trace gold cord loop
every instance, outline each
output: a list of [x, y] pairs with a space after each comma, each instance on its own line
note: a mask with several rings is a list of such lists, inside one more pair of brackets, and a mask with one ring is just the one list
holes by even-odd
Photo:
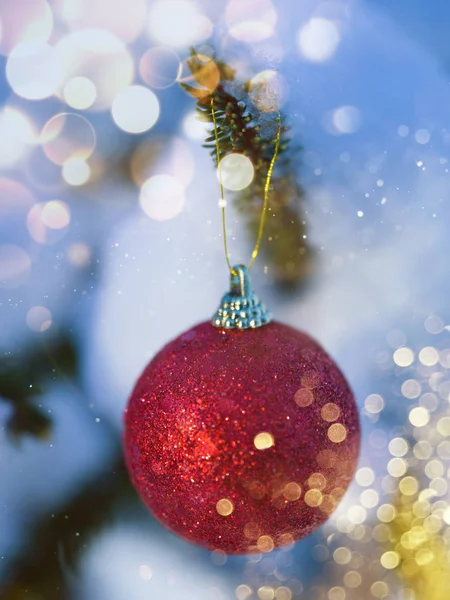
[[[277, 132], [274, 151], [269, 167], [264, 188], [264, 200], [260, 220], [257, 238], [254, 248], [251, 255], [251, 260], [247, 269], [251, 269], [258, 255], [260, 249], [268, 207], [268, 203], [271, 179], [279, 148], [281, 133], [281, 119], [280, 112], [278, 112], [277, 121]], [[211, 96], [210, 105], [211, 103], [211, 111], [214, 128], [214, 132], [216, 147], [216, 151], [220, 190], [222, 222], [222, 229], [224, 244], [224, 249], [227, 265], [231, 274], [236, 275], [229, 258], [226, 228], [225, 197], [224, 189], [220, 167], [220, 150], [213, 97]]]

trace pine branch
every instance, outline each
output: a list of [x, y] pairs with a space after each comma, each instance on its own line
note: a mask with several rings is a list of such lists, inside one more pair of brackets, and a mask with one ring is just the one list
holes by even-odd
[[[218, 161], [211, 108], [211, 98], [213, 102], [221, 157], [233, 152], [245, 155], [253, 162], [255, 174], [252, 184], [240, 192], [234, 193], [234, 200], [241, 213], [245, 216], [249, 231], [255, 236], [258, 228], [266, 178], [274, 148], [277, 127], [274, 113], [265, 113], [257, 109], [251, 99], [249, 82], [237, 82], [233, 71], [224, 63], [214, 58], [199, 55], [193, 49], [187, 63], [192, 75], [192, 85], [182, 82], [182, 87], [196, 99], [198, 118], [210, 126], [203, 146], [209, 150], [216, 168]], [[309, 272], [311, 253], [306, 241], [306, 223], [302, 213], [304, 192], [296, 173], [297, 169], [295, 161], [300, 151], [300, 147], [292, 148], [285, 116], [281, 114], [282, 124], [278, 157], [273, 174], [269, 202], [269, 212], [262, 244], [262, 250], [276, 280], [281, 285], [291, 285], [304, 281]]]
[[13, 410], [12, 414], [7, 423], [7, 430], [14, 440], [18, 441], [20, 437], [27, 434], [37, 437], [45, 438], [49, 435], [51, 428], [51, 420], [36, 406], [34, 398], [42, 394], [45, 385], [51, 380], [56, 380], [61, 372], [66, 378], [75, 376], [77, 368], [77, 353], [72, 339], [67, 336], [52, 341], [45, 345], [40, 345], [29, 349], [27, 353], [9, 354], [0, 359], [0, 400], [9, 403]]

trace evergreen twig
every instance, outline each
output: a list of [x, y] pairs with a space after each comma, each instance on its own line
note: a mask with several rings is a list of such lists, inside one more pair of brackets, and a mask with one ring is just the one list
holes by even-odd
[[[199, 118], [210, 126], [204, 145], [209, 151], [217, 168], [217, 155], [214, 134], [212, 130], [211, 97], [214, 105], [221, 156], [234, 152], [247, 156], [252, 162], [255, 172], [253, 183], [241, 192], [234, 192], [235, 205], [245, 217], [249, 231], [255, 236], [258, 227], [266, 177], [274, 147], [276, 128], [275, 113], [263, 113], [252, 103], [250, 82], [238, 82], [232, 69], [223, 62], [198, 54], [192, 49], [187, 64], [192, 75], [191, 83], [181, 82], [183, 89], [196, 99]], [[277, 162], [272, 179], [267, 221], [262, 246], [263, 253], [272, 270], [274, 278], [282, 285], [291, 285], [303, 281], [309, 270], [310, 251], [306, 241], [306, 222], [302, 214], [303, 190], [294, 162], [301, 148], [292, 148], [285, 116], [281, 115], [282, 120], [281, 137]]]

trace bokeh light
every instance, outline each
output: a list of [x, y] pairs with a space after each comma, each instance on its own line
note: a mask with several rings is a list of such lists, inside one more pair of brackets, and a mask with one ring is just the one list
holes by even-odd
[[341, 106], [333, 111], [332, 116], [332, 123], [337, 134], [350, 134], [355, 132], [361, 127], [361, 113], [355, 106]]
[[183, 120], [182, 125], [183, 131], [186, 136], [187, 137], [192, 140], [199, 140], [204, 139], [205, 135], [206, 127], [204, 122], [198, 119], [196, 111], [192, 111], [187, 113]]
[[48, 3], [44, 0], [27, 0], [23, 2], [11, 0], [0, 0], [0, 23], [1, 27], [0, 44], [0, 54], [7, 55], [19, 44], [27, 42], [39, 42], [44, 43], [48, 41], [52, 32], [53, 26], [53, 16], [52, 11]]
[[414, 352], [410, 348], [402, 347], [397, 349], [394, 353], [393, 357], [395, 364], [401, 367], [408, 367], [413, 363], [414, 359]]
[[91, 174], [91, 170], [88, 164], [85, 160], [77, 158], [70, 158], [63, 164], [62, 171], [62, 175], [64, 179], [69, 185], [76, 186], [80, 186], [86, 183], [89, 179]]
[[55, 200], [44, 203], [41, 214], [42, 223], [52, 229], [62, 229], [68, 226], [70, 222], [70, 210], [67, 204], [61, 201]]
[[29, 328], [34, 331], [39, 332], [43, 332], [49, 329], [52, 324], [52, 315], [49, 309], [43, 306], [34, 306], [27, 312], [26, 317], [26, 322]]
[[303, 57], [312, 62], [323, 62], [330, 59], [335, 53], [338, 47], [340, 40], [340, 35], [338, 27], [333, 21], [323, 18], [313, 18], [304, 25], [299, 32], [298, 41], [300, 51]]
[[96, 27], [109, 31], [125, 42], [130, 42], [138, 36], [144, 27], [147, 10], [146, 5], [146, 0], [114, 0], [113, 4], [108, 0], [52, 0], [56, 15], [72, 29], [78, 29]]
[[[63, 95], [67, 85], [76, 78], [82, 77], [89, 80], [95, 88], [95, 100], [88, 106], [92, 110], [105, 110], [110, 108], [115, 97], [120, 90], [131, 84], [134, 76], [134, 65], [133, 58], [123, 41], [112, 33], [98, 28], [89, 28], [73, 32], [61, 38], [55, 46], [55, 51], [63, 70], [63, 76], [60, 87], [60, 91]], [[92, 94], [92, 85], [87, 92], [87, 85], [84, 81], [82, 95], [84, 103], [91, 100]], [[71, 82], [68, 90], [77, 95], [79, 91], [74, 92]], [[77, 79], [76, 87], [80, 83]]]
[[217, 513], [222, 516], [228, 516], [232, 514], [234, 510], [234, 506], [232, 502], [229, 499], [223, 498], [217, 502], [216, 507]]
[[200, 13], [195, 3], [190, 0], [156, 0], [151, 6], [149, 15], [148, 26], [149, 34], [156, 42], [177, 48], [180, 48], [195, 44], [208, 38], [212, 32], [212, 24], [205, 16]]
[[286, 93], [286, 84], [283, 77], [277, 71], [271, 70], [264, 70], [257, 74], [250, 80], [249, 89], [252, 102], [256, 105], [258, 109], [266, 112], [275, 111], [279, 109], [283, 103]]
[[25, 282], [31, 268], [31, 259], [27, 252], [20, 246], [13, 244], [4, 244], [0, 246], [0, 287], [11, 288], [17, 287]]
[[82, 242], [77, 242], [69, 245], [67, 252], [67, 256], [69, 263], [76, 267], [80, 268], [85, 267], [89, 265], [91, 261], [92, 253], [91, 248], [86, 244]]
[[160, 174], [152, 177], [143, 184], [140, 195], [140, 204], [145, 213], [151, 218], [157, 221], [163, 221], [171, 219], [180, 214], [184, 207], [185, 201], [185, 194], [184, 187], [180, 181], [173, 177], [165, 174]]
[[226, 10], [225, 17], [229, 33], [232, 37], [245, 42], [258, 42], [267, 39], [273, 35], [277, 19], [277, 13], [274, 6], [270, 0], [247, 0], [244, 2], [241, 0], [229, 0]]
[[268, 432], [261, 432], [256, 435], [254, 439], [254, 443], [255, 447], [259, 450], [264, 450], [269, 448], [273, 446], [275, 442], [272, 434]]
[[67, 232], [70, 221], [70, 209], [66, 204], [60, 201], [51, 201], [47, 202], [40, 202], [34, 205], [27, 214], [27, 227], [31, 238], [38, 243], [48, 245], [56, 243], [62, 239]]
[[74, 158], [85, 160], [91, 156], [94, 150], [96, 142], [95, 132], [92, 126], [87, 119], [80, 115], [73, 113], [60, 113], [49, 120], [44, 127], [41, 133], [41, 141], [42, 147], [47, 157], [54, 163], [63, 166], [69, 159]]
[[8, 167], [13, 165], [19, 160], [25, 156], [28, 148], [38, 142], [38, 138], [36, 130], [33, 124], [24, 112], [9, 106], [5, 106], [0, 112], [0, 166]]
[[159, 103], [155, 94], [150, 90], [142, 86], [134, 85], [121, 90], [116, 96], [113, 102], [111, 111], [114, 120], [117, 126], [128, 133], [137, 134], [147, 131], [155, 124], [159, 116]]
[[6, 66], [6, 76], [11, 87], [17, 95], [29, 100], [40, 100], [55, 94], [60, 86], [63, 75], [62, 64], [54, 47], [41, 42], [26, 42], [14, 47], [8, 58]]
[[158, 89], [164, 89], [169, 87], [177, 81], [181, 74], [182, 68], [182, 64], [178, 55], [172, 48], [163, 46], [158, 46], [150, 49], [142, 56], [139, 65], [139, 72], [143, 80], [152, 87]]
[[75, 109], [81, 110], [89, 108], [94, 104], [97, 94], [96, 88], [93, 82], [86, 77], [78, 76], [69, 80], [65, 85], [63, 91], [63, 97], [66, 103], [71, 107]]
[[231, 153], [221, 159], [217, 169], [217, 176], [227, 190], [238, 191], [244, 189], [252, 182], [254, 175], [254, 168], [250, 159], [243, 154]]

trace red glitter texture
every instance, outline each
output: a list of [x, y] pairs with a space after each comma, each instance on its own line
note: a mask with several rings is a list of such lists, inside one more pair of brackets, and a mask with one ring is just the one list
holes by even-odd
[[125, 454], [132, 480], [142, 498], [158, 520], [178, 535], [204, 547], [229, 553], [266, 552], [304, 537], [321, 525], [335, 508], [352, 479], [358, 458], [360, 431], [357, 409], [351, 390], [335, 363], [317, 343], [304, 333], [277, 322], [252, 330], [222, 330], [206, 322], [193, 328], [166, 345], [148, 365], [133, 391], [125, 417]]

